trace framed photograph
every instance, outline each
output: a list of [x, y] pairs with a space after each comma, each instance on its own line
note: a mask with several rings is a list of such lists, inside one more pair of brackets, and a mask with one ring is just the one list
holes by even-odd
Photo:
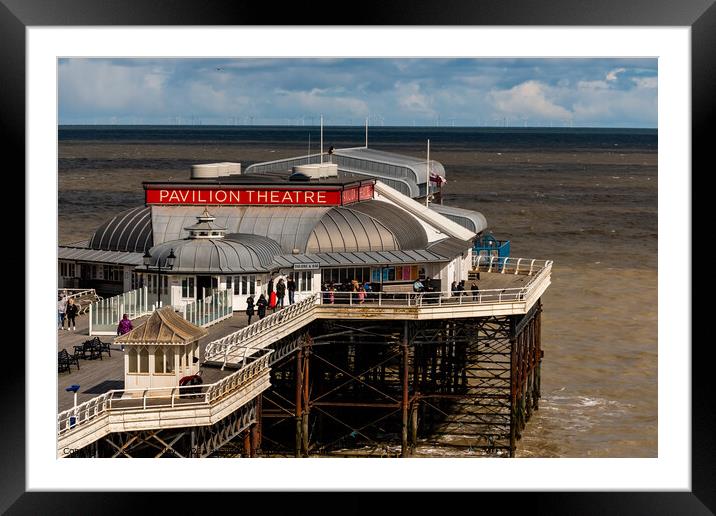
[[[636, 1], [600, 3], [577, 11], [568, 3], [475, 5], [468, 2], [403, 9], [385, 5], [336, 25], [336, 5], [321, 10], [317, 17], [291, 18], [295, 8], [282, 8], [269, 28], [259, 5], [236, 7], [228, 3], [122, 6], [108, 8], [85, 1], [52, 2], [3, 0], [0, 9], [3, 97], [0, 104], [7, 145], [25, 171], [27, 257], [25, 268], [26, 367], [13, 367], [4, 377], [6, 392], [20, 393], [5, 400], [11, 423], [2, 428], [6, 478], [0, 491], [0, 508], [12, 514], [55, 511], [59, 504], [93, 513], [109, 506], [130, 511], [133, 496], [122, 491], [430, 491], [493, 492], [487, 502], [496, 506], [505, 491], [528, 492], [549, 514], [666, 513], [711, 514], [714, 510], [714, 405], [706, 379], [707, 350], [691, 345], [691, 165], [705, 155], [707, 123], [713, 110], [716, 10], [711, 1], [657, 6]], [[414, 114], [393, 123], [445, 129], [462, 126], [521, 129], [558, 127], [593, 129], [592, 136], [607, 126], [625, 129], [616, 145], [598, 156], [610, 163], [585, 162], [584, 169], [606, 167], [570, 185], [561, 183], [576, 162], [562, 147], [538, 169], [548, 171], [562, 158], [566, 173], [524, 191], [533, 197], [558, 187], [572, 204], [560, 213], [558, 193], [539, 201], [555, 219], [530, 220], [528, 201], [505, 210], [525, 232], [551, 231], [533, 239], [548, 254], [551, 239], [566, 238], [575, 242], [611, 209], [621, 217], [612, 228], [598, 227], [602, 246], [573, 248], [574, 261], [554, 269], [551, 283], [565, 293], [570, 283], [581, 292], [568, 299], [575, 309], [550, 313], [544, 323], [565, 329], [560, 348], [551, 350], [545, 341], [545, 361], [552, 359], [583, 388], [560, 394], [558, 382], [546, 381], [551, 390], [529, 439], [523, 435], [525, 453], [508, 458], [451, 455], [387, 459], [200, 459], [121, 461], [57, 458], [57, 363], [44, 343], [56, 340], [52, 306], [58, 275], [59, 216], [70, 218], [75, 205], [58, 206], [60, 125], [193, 125], [240, 125], [239, 115], [150, 111], [165, 100], [154, 79], [119, 74], [112, 64], [127, 61], [122, 70], [154, 68], [155, 76], [183, 82], [172, 94], [197, 94], [208, 103], [221, 100], [225, 90], [180, 74], [199, 61], [223, 74], [226, 63], [237, 62], [236, 75], [250, 62], [261, 60], [268, 77], [287, 63], [306, 88], [321, 88], [318, 73], [340, 73], [358, 83], [362, 74], [352, 61], [393, 61], [403, 68], [404, 108]], [[408, 78], [418, 62], [430, 63], [425, 73], [447, 77], [433, 93], [463, 104], [466, 118], [425, 108], [425, 98]], [[484, 99], [466, 97], [460, 65], [492, 61], [496, 65]], [[307, 120], [276, 108], [261, 115], [245, 110], [244, 125], [299, 126]], [[510, 171], [500, 148], [487, 146], [479, 158], [494, 187]], [[595, 331], [613, 335], [616, 342], [644, 341], [643, 351], [589, 345]], [[586, 222], [567, 218], [579, 212], [578, 198], [591, 192], [600, 199], [583, 201], [584, 212], [598, 205], [605, 212]], [[491, 103], [490, 110], [468, 119], [470, 101]], [[88, 206], [80, 174], [73, 178], [79, 205]], [[122, 97], [121, 105], [142, 104], [141, 110], [112, 111], [113, 100]], [[106, 212], [121, 210], [100, 193], [96, 198]], [[607, 109], [597, 110], [609, 90], [619, 96]], [[372, 120], [377, 128], [391, 121], [387, 108]], [[446, 193], [459, 201], [461, 193], [447, 175]], [[541, 159], [526, 143], [519, 159]], [[372, 279], [387, 281], [387, 270], [372, 269]], [[316, 61], [335, 64], [329, 71], [311, 68]], [[393, 279], [411, 280], [415, 264]], [[636, 139], [640, 142], [621, 153], [618, 144]], [[358, 109], [345, 126], [360, 126]], [[81, 103], [95, 94], [95, 103], [85, 109]], [[629, 163], [643, 170], [630, 178]], [[572, 70], [596, 69], [594, 76]], [[318, 103], [315, 114], [330, 109]], [[259, 91], [245, 102], [258, 102]], [[608, 387], [624, 388], [615, 395]]]

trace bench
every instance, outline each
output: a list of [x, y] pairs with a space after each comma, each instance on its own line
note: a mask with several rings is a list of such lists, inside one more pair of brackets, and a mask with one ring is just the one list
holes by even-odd
[[80, 369], [78, 357], [69, 354], [66, 349], [61, 350], [63, 351], [58, 352], [58, 373], [66, 370], [71, 373], [71, 364], [75, 364], [78, 370]]
[[83, 343], [84, 344], [74, 346], [75, 356], [76, 358], [90, 359], [90, 360], [98, 358], [102, 359], [101, 352], [101, 347], [96, 343], [100, 340], [95, 337], [94, 339], [88, 340]]

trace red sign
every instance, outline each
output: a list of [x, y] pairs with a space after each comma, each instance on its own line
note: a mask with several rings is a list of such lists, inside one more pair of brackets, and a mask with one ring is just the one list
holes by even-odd
[[352, 187], [342, 191], [342, 204], [345, 205], [354, 203], [358, 201], [358, 187]]
[[374, 183], [366, 184], [360, 186], [359, 191], [359, 199], [360, 201], [372, 199], [374, 194]]
[[341, 204], [341, 190], [316, 190], [252, 188], [189, 189], [179, 188], [150, 188], [145, 191], [146, 204], [175, 205], [296, 205], [337, 206]]

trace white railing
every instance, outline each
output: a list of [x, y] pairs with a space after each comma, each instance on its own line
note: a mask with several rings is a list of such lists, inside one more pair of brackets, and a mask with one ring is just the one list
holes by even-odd
[[[311, 311], [316, 303], [320, 302], [320, 298], [319, 294], [314, 294], [299, 302], [288, 306], [250, 325], [220, 339], [210, 342], [205, 349], [205, 360], [218, 360], [218, 357], [223, 357], [224, 363], [229, 353], [240, 346], [248, 339], [280, 325], [284, 325], [299, 316]], [[244, 353], [244, 362], [246, 357], [246, 353]]]
[[90, 314], [89, 321], [89, 335], [116, 335], [117, 326], [126, 312], [131, 320], [151, 313], [151, 308], [148, 303], [148, 291], [146, 286], [141, 288], [118, 295], [111, 298], [103, 299], [91, 304], [89, 310]]
[[370, 292], [365, 295], [362, 300], [360, 294], [356, 292], [321, 292], [322, 298], [321, 305], [326, 306], [334, 305], [341, 307], [349, 306], [353, 308], [370, 307], [420, 307], [432, 305], [439, 306], [446, 305], [510, 303], [524, 300], [529, 290], [526, 286], [517, 288], [492, 289], [475, 291], [467, 290], [458, 294], [444, 291], [432, 292], [414, 293]]
[[96, 298], [99, 298], [96, 293], [95, 289], [78, 289], [62, 288], [58, 288], [58, 294], [68, 299], [72, 298], [75, 299], [80, 298], [86, 296], [92, 296]]
[[65, 436], [69, 432], [82, 428], [100, 416], [116, 411], [131, 410], [153, 411], [159, 409], [184, 408], [190, 406], [210, 406], [230, 395], [239, 391], [268, 368], [268, 360], [271, 350], [267, 350], [265, 354], [230, 375], [215, 383], [190, 386], [163, 387], [139, 389], [112, 390], [65, 411], [59, 413], [57, 417], [57, 437]]
[[[494, 305], [526, 302], [535, 282], [550, 274], [552, 261], [515, 259], [514, 263], [505, 264], [505, 270], [532, 276], [525, 286], [499, 289], [469, 290], [457, 294], [452, 292], [430, 292], [416, 293], [368, 292], [364, 293], [327, 291], [319, 292], [300, 302], [290, 306], [233, 333], [209, 343], [205, 351], [205, 361], [229, 363], [245, 363], [248, 357], [258, 350], [264, 349], [274, 341], [286, 335], [278, 335], [279, 327], [287, 328], [291, 322], [302, 316], [312, 315], [316, 307], [347, 308], [359, 310], [378, 307], [393, 308], [421, 308], [450, 307], [465, 305], [477, 306], [482, 305]], [[270, 340], [255, 338], [263, 336], [276, 337]], [[306, 323], [311, 321], [313, 317], [304, 317]]]
[[233, 315], [233, 290], [212, 290], [206, 298], [185, 305], [182, 309], [183, 315], [186, 320], [198, 326], [207, 327], [219, 322]]
[[524, 258], [473, 255], [472, 260], [473, 268], [486, 272], [497, 272], [511, 274], [533, 275], [546, 268], [551, 268], [553, 261]]

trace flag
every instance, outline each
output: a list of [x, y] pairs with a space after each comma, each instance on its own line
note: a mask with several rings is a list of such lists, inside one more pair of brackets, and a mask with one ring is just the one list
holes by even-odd
[[430, 176], [430, 181], [435, 183], [439, 186], [443, 186], [442, 185], [447, 182], [445, 178], [437, 174], [433, 171], [431, 169]]

